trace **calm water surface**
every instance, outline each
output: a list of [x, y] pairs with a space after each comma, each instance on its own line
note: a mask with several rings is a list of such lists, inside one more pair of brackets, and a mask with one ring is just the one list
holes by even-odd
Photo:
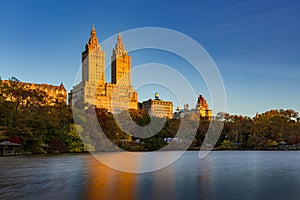
[[[204, 159], [198, 159], [198, 152], [187, 152], [175, 163], [159, 171], [141, 174], [123, 173], [107, 167], [101, 164], [89, 154], [71, 154], [48, 156], [28, 156], [0, 157], [0, 199], [71, 199], [158, 199], [199, 199], [208, 200], [213, 199], [228, 200], [241, 199], [300, 200], [300, 151], [221, 151], [219, 152], [212, 152]], [[127, 163], [133, 165], [137, 163]]]

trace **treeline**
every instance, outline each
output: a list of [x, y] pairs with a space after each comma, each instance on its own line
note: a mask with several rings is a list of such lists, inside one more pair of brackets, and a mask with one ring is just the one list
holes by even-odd
[[[298, 113], [292, 110], [271, 110], [261, 114], [258, 114], [253, 118], [243, 116], [233, 115], [226, 113], [222, 113], [224, 125], [219, 138], [215, 146], [215, 149], [278, 149], [280, 143], [285, 143], [291, 145], [300, 143], [300, 123], [297, 119]], [[151, 137], [144, 139], [132, 136], [123, 132], [116, 123], [116, 122], [112, 114], [105, 111], [105, 109], [96, 109], [97, 116], [100, 126], [105, 133], [107, 138], [116, 145], [126, 150], [139, 151], [151, 151], [160, 149], [168, 144], [167, 138], [176, 138], [181, 121], [180, 119], [167, 119], [163, 127], [158, 133]], [[203, 142], [208, 130], [211, 121], [205, 118], [199, 120], [199, 125], [197, 132], [189, 149], [191, 150], [195, 150], [199, 149]], [[139, 110], [130, 110], [130, 115], [137, 125], [144, 126], [150, 124], [150, 118], [147, 112]], [[88, 138], [98, 138], [94, 140], [88, 139], [95, 150], [103, 150], [103, 148], [106, 144], [96, 142], [102, 141], [99, 135], [93, 133], [85, 136]], [[84, 126], [90, 126], [88, 121]], [[214, 145], [212, 144], [206, 143], [206, 145]]]
[[20, 84], [19, 80], [15, 78], [10, 78], [10, 84], [4, 83], [0, 80], [0, 129], [2, 140], [8, 140], [12, 142], [22, 144], [21, 152], [26, 153], [48, 153], [71, 152], [81, 152], [86, 150], [78, 135], [73, 121], [71, 109], [66, 104], [57, 102], [54, 106], [47, 106], [47, 95], [44, 91], [26, 89]]
[[253, 118], [242, 116], [233, 115], [225, 114], [225, 121], [223, 130], [220, 138], [217, 144], [220, 148], [226, 148], [255, 149], [276, 149], [279, 143], [285, 143], [291, 145], [300, 143], [300, 123], [298, 119], [298, 113], [293, 110], [281, 110], [271, 110], [261, 114], [258, 114]]
[[[102, 151], [111, 148], [112, 144], [125, 150], [138, 151], [152, 151], [160, 149], [164, 147], [170, 142], [169, 138], [174, 138], [178, 139], [177, 144], [182, 142], [178, 136], [178, 130], [182, 119], [166, 119], [165, 123], [158, 133], [148, 138], [141, 138], [135, 137], [121, 130], [112, 114], [103, 109], [96, 109], [96, 116], [100, 126], [96, 126], [91, 117], [95, 113], [95, 109], [79, 110], [73, 110], [73, 112], [81, 112], [75, 126], [71, 108], [65, 104], [58, 102], [51, 106], [47, 106], [47, 94], [41, 91], [27, 89], [22, 87], [19, 81], [15, 78], [10, 78], [11, 84], [5, 84], [0, 81], [0, 140], [9, 140], [13, 142], [22, 144], [21, 151], [31, 153], [54, 153], [69, 152]], [[279, 144], [284, 142], [291, 145], [300, 143], [300, 123], [298, 120], [298, 112], [291, 110], [273, 110], [257, 115], [253, 118], [222, 113], [224, 125], [222, 132], [215, 146], [218, 149], [277, 149]], [[199, 126], [191, 144], [190, 149], [199, 149], [203, 142], [211, 121], [205, 118], [199, 120]], [[140, 110], [130, 110], [129, 114], [136, 124], [140, 126], [145, 126], [149, 124], [151, 120], [147, 112]], [[103, 130], [106, 136], [99, 134], [99, 127]], [[184, 131], [189, 132], [194, 131], [187, 127]], [[198, 118], [191, 117], [191, 123]], [[179, 146], [174, 145], [174, 149]]]

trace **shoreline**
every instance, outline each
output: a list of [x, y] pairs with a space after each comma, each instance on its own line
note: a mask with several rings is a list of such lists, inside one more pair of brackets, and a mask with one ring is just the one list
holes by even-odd
[[[49, 153], [35, 154], [25, 153], [23, 154], [21, 153], [13, 155], [1, 155], [0, 157], [6, 157], [25, 156], [47, 156], [66, 155], [64, 154], [71, 155], [83, 155], [88, 154], [92, 155], [94, 153], [111, 153], [130, 152], [134, 153], [136, 152], [140, 153], [145, 152], [153, 152], [155, 151], [150, 151], [144, 150], [146, 151], [100, 151], [88, 152], [90, 151], [82, 152], [72, 152], [54, 153]], [[300, 151], [300, 149], [212, 149], [211, 151], [252, 151], [256, 151], [260, 152], [267, 151], [271, 152], [272, 151], [276, 152], [280, 151], [284, 152], [295, 151]], [[184, 150], [189, 152], [200, 151], [200, 149], [190, 149], [188, 150]], [[160, 151], [162, 152], [166, 152], [179, 151], [181, 150], [170, 150], [166, 151]]]

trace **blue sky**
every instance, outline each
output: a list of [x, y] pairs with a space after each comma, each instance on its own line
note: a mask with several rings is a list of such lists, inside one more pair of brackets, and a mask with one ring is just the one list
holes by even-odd
[[[20, 81], [55, 84], [57, 85], [63, 82], [69, 91], [72, 87], [76, 74], [81, 62], [81, 54], [88, 39], [92, 23], [95, 24], [99, 40], [102, 41], [116, 33], [139, 27], [162, 27], [172, 29], [186, 34], [201, 44], [210, 55], [220, 70], [225, 86], [227, 98], [227, 112], [234, 114], [240, 114], [250, 116], [272, 109], [293, 109], [300, 112], [300, 94], [298, 90], [300, 74], [300, 25], [300, 1], [281, 0], [273, 1], [269, 0], [239, 1], [144, 1], [57, 1], [53, 0], [31, 1], [1, 1], [0, 14], [0, 75], [3, 80], [15, 75]], [[160, 61], [165, 57], [149, 51], [149, 54], [136, 58], [140, 53], [133, 53], [133, 64], [151, 61]], [[200, 84], [197, 92], [202, 93], [209, 98], [205, 85]], [[145, 98], [153, 98], [152, 91], [147, 94], [146, 90], [139, 96]], [[165, 56], [166, 63], [172, 63], [169, 56]], [[106, 56], [110, 56], [110, 52], [106, 52]], [[192, 99], [190, 107], [194, 106]], [[162, 91], [161, 98], [165, 95]], [[126, 48], [126, 37], [124, 39]]]

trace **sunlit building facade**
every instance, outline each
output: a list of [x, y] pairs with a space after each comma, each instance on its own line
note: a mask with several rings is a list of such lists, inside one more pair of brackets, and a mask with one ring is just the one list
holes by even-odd
[[113, 50], [111, 58], [111, 83], [107, 83], [105, 80], [105, 53], [102, 49], [98, 41], [95, 29], [93, 25], [89, 41], [86, 45], [85, 50], [82, 54], [82, 79], [81, 83], [73, 87], [73, 88], [69, 94], [69, 104], [75, 104], [80, 100], [86, 104], [93, 105], [97, 108], [105, 108], [109, 112], [117, 112], [129, 109], [137, 109], [138, 105], [138, 95], [134, 88], [131, 85], [131, 59], [126, 50], [123, 43], [121, 34], [118, 34], [117, 42], [115, 47]]
[[[45, 93], [45, 105], [50, 106], [52, 106], [58, 103], [66, 103], [67, 101], [67, 93], [65, 88], [63, 84], [62, 83], [58, 86], [46, 84], [45, 83], [41, 84], [34, 83], [20, 82], [16, 82], [9, 80], [2, 80], [2, 84], [7, 86], [8, 87], [12, 87], [14, 83], [16, 86], [26, 91], [30, 91], [41, 92]], [[10, 96], [8, 94], [5, 98], [9, 101], [12, 100]], [[30, 96], [29, 99], [27, 100], [30, 100]]]
[[178, 119], [191, 114], [194, 113], [198, 113], [201, 118], [213, 119], [212, 118], [212, 111], [209, 107], [205, 98], [201, 95], [200, 94], [197, 100], [196, 107], [190, 110], [188, 104], [186, 104], [184, 105], [184, 109], [182, 109], [178, 106], [174, 114], [174, 118]]
[[150, 99], [146, 101], [142, 102], [142, 110], [144, 110], [148, 112], [151, 116], [162, 118], [166, 117], [170, 119], [173, 118], [173, 102], [171, 101], [167, 101], [159, 99], [159, 97], [158, 93], [155, 93], [155, 99]]
[[200, 117], [205, 118], [211, 119], [212, 117], [212, 111], [209, 107], [205, 98], [201, 95], [200, 94], [197, 100], [196, 108], [192, 110], [199, 113], [200, 115]]

